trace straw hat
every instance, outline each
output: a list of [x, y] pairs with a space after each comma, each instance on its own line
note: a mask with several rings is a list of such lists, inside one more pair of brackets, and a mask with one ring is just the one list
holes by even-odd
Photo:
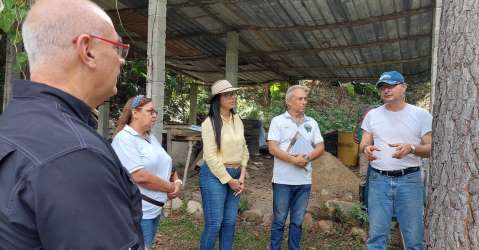
[[215, 96], [219, 94], [224, 93], [235, 91], [239, 89], [240, 88], [234, 88], [231, 83], [227, 80], [218, 80], [212, 85], [211, 90], [211, 95], [209, 99], [211, 102], [211, 99]]

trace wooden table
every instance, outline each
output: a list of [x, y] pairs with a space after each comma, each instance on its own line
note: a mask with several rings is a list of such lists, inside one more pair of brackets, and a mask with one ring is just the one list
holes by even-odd
[[193, 145], [195, 141], [201, 141], [201, 132], [196, 130], [191, 129], [191, 125], [165, 125], [165, 129], [167, 132], [167, 151], [171, 156], [172, 145], [172, 141], [184, 141], [188, 143], [188, 148], [183, 177], [183, 188], [186, 188], [187, 177], [189, 166], [195, 164], [202, 159], [202, 150], [197, 158], [193, 162], [193, 164], [190, 164]]

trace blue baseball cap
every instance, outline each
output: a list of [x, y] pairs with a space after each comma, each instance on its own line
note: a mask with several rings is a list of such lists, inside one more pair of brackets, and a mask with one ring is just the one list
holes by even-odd
[[379, 87], [382, 83], [390, 85], [394, 85], [401, 84], [405, 83], [405, 79], [403, 75], [400, 72], [396, 71], [387, 71], [382, 74], [376, 84], [376, 87]]

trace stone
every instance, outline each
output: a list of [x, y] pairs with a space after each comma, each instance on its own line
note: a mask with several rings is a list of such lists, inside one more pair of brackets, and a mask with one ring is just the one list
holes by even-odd
[[360, 239], [363, 243], [367, 241], [367, 233], [361, 228], [357, 227], [353, 227], [351, 230], [351, 235], [357, 239]]
[[200, 203], [196, 201], [190, 200], [187, 204], [187, 212], [190, 214], [198, 215], [198, 214], [202, 215], [203, 213], [202, 207], [201, 203]]
[[314, 220], [312, 214], [307, 212], [308, 213], [305, 213], [303, 221], [303, 225], [306, 229], [310, 229], [314, 228], [315, 225]]
[[350, 192], [348, 192], [344, 194], [343, 199], [343, 200], [348, 201], [353, 201], [353, 194]]
[[270, 227], [272, 223], [273, 219], [273, 214], [271, 213], [267, 213], [263, 215], [263, 221], [262, 225], [265, 227]]
[[338, 208], [342, 211], [344, 215], [349, 216], [353, 207], [359, 207], [360, 205], [356, 203], [344, 201], [334, 200], [330, 200], [325, 203], [326, 206], [330, 212], [334, 212], [335, 209]]
[[320, 220], [316, 223], [319, 230], [319, 231], [327, 233], [331, 232], [333, 227], [333, 222], [330, 220]]
[[202, 202], [202, 198], [201, 193], [200, 191], [195, 191], [191, 193], [191, 199], [197, 201]]
[[171, 208], [174, 212], [175, 211], [181, 208], [183, 204], [183, 201], [179, 198], [177, 197], [172, 200], [171, 201]]
[[332, 213], [325, 204], [322, 204], [318, 210], [317, 214], [315, 214], [318, 219], [323, 220], [330, 220], [332, 217]]
[[247, 210], [243, 212], [243, 216], [247, 222], [253, 222], [257, 224], [259, 224], [262, 222], [264, 214], [263, 213], [260, 209], [250, 209], [252, 210]]
[[248, 165], [248, 170], [254, 170], [256, 171], [261, 170], [259, 168], [253, 165], [249, 166]]
[[321, 196], [329, 196], [330, 194], [328, 190], [326, 189], [321, 189], [321, 193], [320, 191]]

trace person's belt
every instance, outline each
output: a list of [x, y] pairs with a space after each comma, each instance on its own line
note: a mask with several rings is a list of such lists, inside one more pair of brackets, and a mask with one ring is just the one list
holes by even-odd
[[241, 164], [239, 163], [224, 163], [224, 166], [227, 168], [240, 168], [241, 166]]
[[397, 177], [402, 176], [419, 171], [420, 169], [420, 167], [410, 167], [405, 169], [399, 170], [388, 171], [375, 169], [376, 168], [370, 168], [374, 171], [383, 175], [391, 177]]
[[164, 203], [151, 198], [143, 194], [142, 195], [142, 199], [152, 204], [157, 206], [162, 207], [164, 206]]

